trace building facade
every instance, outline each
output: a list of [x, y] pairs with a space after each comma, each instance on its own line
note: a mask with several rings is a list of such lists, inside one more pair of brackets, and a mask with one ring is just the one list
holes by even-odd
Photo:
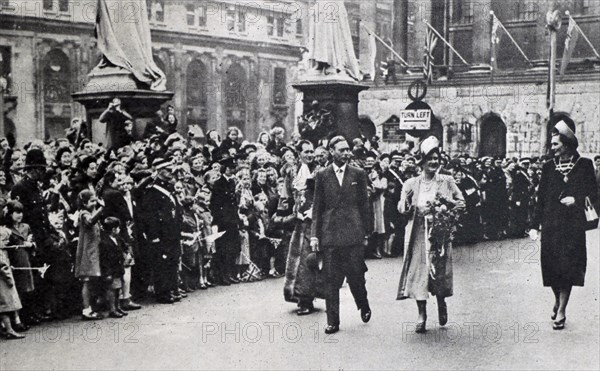
[[[254, 140], [260, 131], [280, 126], [293, 131], [295, 116], [294, 96], [290, 97], [291, 85], [298, 75], [298, 63], [302, 56], [301, 47], [304, 43], [308, 2], [274, 1], [242, 2], [238, 1], [146, 0], [150, 22], [154, 60], [167, 76], [167, 88], [175, 93], [172, 103], [178, 114], [182, 133], [190, 124], [199, 125], [203, 130], [216, 129], [223, 133], [228, 126], [238, 126], [249, 140]], [[62, 136], [73, 117], [85, 117], [84, 107], [72, 101], [71, 94], [83, 89], [87, 82], [87, 75], [98, 63], [101, 56], [97, 48], [94, 33], [97, 0], [1, 0], [0, 5], [0, 50], [2, 54], [0, 72], [7, 87], [5, 93], [17, 102], [4, 105], [8, 120], [15, 123], [17, 140], [22, 143], [31, 139]], [[139, 1], [108, 0], [110, 8], [119, 13], [116, 17], [126, 23], [142, 16]]]
[[[395, 49], [412, 67], [398, 71], [398, 85], [385, 85], [378, 80], [360, 96], [359, 113], [373, 121], [381, 136], [383, 127], [390, 122], [411, 102], [407, 94], [409, 83], [422, 77], [424, 47], [427, 33], [426, 21], [448, 40], [469, 65], [465, 65], [440, 39], [433, 52], [435, 68], [433, 81], [424, 100], [430, 105], [438, 121], [428, 134], [436, 135], [444, 144], [445, 150], [454, 155], [465, 153], [473, 155], [537, 156], [545, 153], [549, 137], [548, 117], [549, 111], [546, 106], [550, 36], [545, 26], [546, 11], [557, 9], [563, 14], [568, 9], [596, 50], [600, 50], [600, 2], [585, 0], [558, 1], [554, 0], [395, 0], [392, 5], [392, 39]], [[555, 112], [567, 112], [576, 121], [581, 153], [589, 155], [600, 153], [600, 61], [585, 40], [580, 35], [566, 74], [557, 78], [557, 86]], [[492, 51], [491, 35], [493, 22], [489, 11], [493, 11], [522, 49], [529, 61], [525, 59], [503, 30], [497, 31], [496, 62], [491, 61]], [[569, 18], [564, 16], [562, 26], [558, 32], [557, 54], [559, 63], [562, 56]], [[376, 15], [378, 4], [363, 2], [360, 9], [363, 16]], [[388, 148], [397, 147], [404, 138], [386, 142]], [[367, 50], [367, 41], [360, 36], [361, 50]], [[371, 22], [381, 22], [380, 18], [370, 18]]]

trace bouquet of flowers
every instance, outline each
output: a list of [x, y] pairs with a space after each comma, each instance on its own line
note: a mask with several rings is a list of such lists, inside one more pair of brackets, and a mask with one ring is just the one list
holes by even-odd
[[453, 240], [462, 214], [455, 204], [438, 193], [433, 202], [428, 202], [425, 216], [428, 226], [427, 234], [430, 244], [430, 248], [429, 255], [431, 260], [430, 271], [430, 285], [435, 285], [435, 281], [440, 277], [444, 277], [447, 257], [446, 245]]

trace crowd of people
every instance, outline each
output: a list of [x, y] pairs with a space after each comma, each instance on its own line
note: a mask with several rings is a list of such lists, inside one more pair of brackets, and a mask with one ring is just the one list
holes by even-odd
[[[286, 276], [284, 299], [298, 303], [300, 315], [310, 313], [315, 292], [303, 293], [298, 270], [300, 263], [298, 246], [309, 246], [315, 172], [331, 163], [331, 152], [326, 140], [295, 134], [288, 143], [283, 127], [260, 133], [256, 141], [244, 140], [240, 129], [229, 128], [224, 137], [212, 129], [201, 139], [192, 132], [180, 136], [174, 110], [161, 114], [146, 128], [143, 139], [134, 140], [130, 115], [120, 113], [118, 102], [113, 102], [102, 116], [122, 116], [123, 125], [111, 147], [88, 141], [81, 120], [75, 119], [64, 138], [32, 141], [19, 149], [13, 138], [0, 138], [0, 155], [4, 163], [0, 173], [0, 312], [4, 338], [21, 338], [29, 326], [81, 314], [83, 320], [101, 320], [104, 310], [111, 318], [120, 318], [141, 307], [136, 301], [152, 298], [159, 303], [172, 304], [196, 290]], [[451, 156], [439, 151], [440, 173], [453, 177], [466, 203], [455, 244], [471, 244], [487, 239], [523, 238], [532, 225], [536, 195], [546, 157], [522, 158]], [[350, 164], [366, 171], [369, 202], [368, 218], [372, 221], [367, 246], [367, 258], [402, 257], [408, 217], [398, 209], [404, 183], [422, 173], [418, 159], [409, 146], [389, 152], [380, 151], [377, 138], [352, 140]], [[600, 156], [594, 160], [600, 169]]]

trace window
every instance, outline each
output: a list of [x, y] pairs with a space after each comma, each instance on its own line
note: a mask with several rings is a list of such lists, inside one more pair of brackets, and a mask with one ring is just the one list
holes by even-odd
[[303, 26], [302, 19], [298, 18], [296, 22], [296, 34], [298, 35], [302, 35], [303, 33]]
[[246, 12], [244, 11], [238, 11], [238, 18], [237, 22], [238, 26], [238, 31], [244, 33], [242, 32], [246, 32]]
[[5, 89], [10, 91], [11, 83], [10, 79], [11, 77], [11, 46], [0, 46], [0, 90]]
[[53, 9], [53, 0], [44, 0], [43, 3], [43, 9], [48, 11], [52, 11]]
[[159, 22], [163, 23], [165, 18], [163, 17], [165, 16], [164, 9], [164, 1], [162, 0], [158, 0], [153, 3], [153, 7], [152, 11], [154, 15], [154, 21]]
[[273, 91], [273, 101], [274, 105], [286, 105], [286, 87], [287, 83], [286, 68], [274, 68]]
[[535, 20], [539, 12], [538, 6], [536, 2], [532, 0], [522, 2], [517, 3], [518, 12], [518, 20]]
[[196, 10], [194, 5], [192, 4], [186, 4], [186, 18], [188, 26], [194, 26], [196, 22]]
[[466, 24], [473, 23], [473, 18], [474, 16], [473, 11], [472, 0], [455, 0], [454, 9], [453, 19], [455, 23]]
[[580, 15], [584, 15], [589, 14], [590, 6], [590, 0], [574, 0], [573, 3], [574, 1], [572, 8], [574, 14]]
[[1, 0], [0, 3], [0, 10], [15, 10], [15, 6], [14, 1], [8, 0]]
[[69, 12], [69, 0], [59, 0], [59, 11], [62, 12]]
[[273, 14], [267, 17], [267, 32], [269, 36], [283, 37], [286, 31], [286, 21], [285, 17], [281, 14]]
[[235, 23], [236, 13], [234, 9], [231, 8], [227, 10], [226, 16], [226, 20], [227, 28], [229, 32], [235, 32]]
[[267, 19], [267, 32], [269, 36], [273, 36], [274, 34], [274, 28], [275, 18], [272, 16], [268, 16]]
[[204, 5], [200, 5], [196, 10], [197, 10], [198, 20], [198, 26], [203, 27], [205, 27], [207, 23], [206, 12], [206, 8]]
[[285, 32], [285, 18], [280, 16], [280, 17], [277, 18], [277, 36], [279, 37], [283, 37]]

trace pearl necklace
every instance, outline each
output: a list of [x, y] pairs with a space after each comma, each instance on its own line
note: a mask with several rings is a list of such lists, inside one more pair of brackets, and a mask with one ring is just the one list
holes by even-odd
[[424, 176], [421, 180], [421, 184], [425, 186], [423, 187], [426, 192], [429, 192], [435, 182], [435, 174], [434, 176], [431, 180], [427, 181], [425, 181]]

